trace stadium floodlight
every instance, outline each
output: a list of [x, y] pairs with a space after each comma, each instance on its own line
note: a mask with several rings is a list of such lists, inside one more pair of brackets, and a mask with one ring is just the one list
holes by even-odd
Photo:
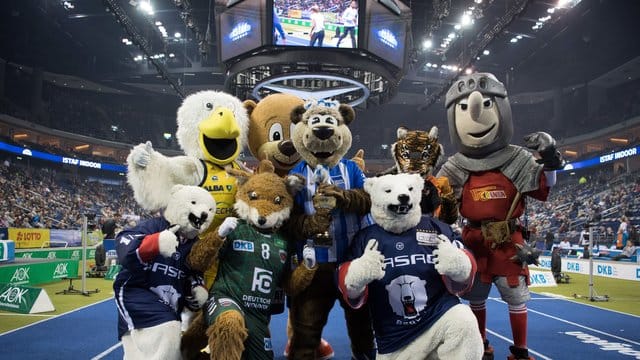
[[462, 15], [460, 23], [463, 27], [466, 27], [472, 24], [473, 22], [473, 20], [470, 14], [466, 12]]
[[483, 51], [483, 55], [487, 56], [488, 55], [490, 54], [490, 51], [486, 49]]
[[155, 24], [157, 26], [162, 26], [163, 25], [162, 22], [158, 21], [156, 21]]
[[154, 10], [150, 2], [151, 1], [146, 0], [148, 1], [143, 1], [139, 2], [138, 7], [140, 10], [148, 14], [148, 15], [152, 15], [154, 14]]
[[465, 70], [465, 74], [469, 75], [473, 72], [472, 68], [468, 68]]
[[433, 41], [430, 39], [426, 39], [423, 43], [423, 48], [426, 49], [430, 49], [433, 45]]
[[181, 36], [182, 36], [180, 32], [176, 32], [174, 35], [175, 38], [181, 38]]

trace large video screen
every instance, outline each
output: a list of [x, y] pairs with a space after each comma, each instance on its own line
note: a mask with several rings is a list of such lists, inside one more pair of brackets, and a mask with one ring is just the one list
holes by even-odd
[[340, 48], [357, 48], [361, 5], [366, 1], [362, 0], [316, 0], [312, 1], [290, 0], [273, 0], [273, 44], [285, 46], [321, 47]]
[[245, 0], [221, 13], [219, 17], [220, 30], [219, 31], [221, 61], [225, 61], [251, 50], [262, 46], [262, 23], [264, 16], [261, 3], [264, 2], [260, 0]]
[[370, 52], [400, 68], [404, 68], [405, 57], [406, 31], [407, 21], [393, 13], [389, 9], [375, 1], [368, 2], [368, 17], [369, 30], [367, 45], [366, 49]]

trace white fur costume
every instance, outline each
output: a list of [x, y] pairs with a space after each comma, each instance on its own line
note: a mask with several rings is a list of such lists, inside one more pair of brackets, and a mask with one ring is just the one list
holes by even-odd
[[194, 311], [202, 307], [208, 297], [207, 291], [203, 286], [202, 273], [192, 270], [186, 263], [186, 258], [199, 235], [209, 227], [214, 216], [216, 208], [215, 202], [206, 190], [194, 186], [177, 185], [172, 188], [164, 216], [146, 220], [134, 227], [120, 232], [115, 239], [119, 262], [123, 267], [114, 281], [114, 290], [118, 312], [118, 333], [123, 345], [125, 358], [130, 359], [181, 359], [179, 347], [181, 332], [180, 313], [186, 306]]
[[423, 180], [418, 174], [399, 174], [366, 179], [365, 190], [370, 194], [372, 204], [371, 215], [376, 224], [362, 230], [355, 237], [351, 250], [354, 260], [341, 266], [339, 272], [339, 285], [345, 300], [353, 307], [357, 308], [368, 302], [378, 347], [377, 359], [461, 359], [476, 360], [481, 358], [483, 351], [482, 340], [473, 315], [468, 306], [461, 304], [457, 295], [467, 290], [472, 284], [475, 271], [475, 262], [472, 256], [463, 249], [460, 241], [452, 241], [453, 233], [449, 226], [431, 217], [421, 215], [420, 203]]
[[[201, 91], [185, 98], [177, 114], [178, 129], [175, 136], [186, 156], [167, 157], [154, 150], [150, 142], [135, 146], [127, 158], [128, 170], [127, 177], [137, 202], [146, 209], [157, 210], [165, 207], [168, 199], [168, 190], [175, 184], [194, 185], [202, 184], [207, 176], [206, 165], [208, 163], [220, 168], [231, 165], [235, 161], [246, 142], [249, 121], [247, 113], [241, 101], [232, 95], [215, 91]], [[212, 193], [217, 202], [221, 202], [217, 196]], [[226, 176], [225, 172], [221, 170], [221, 176]], [[213, 225], [219, 225], [222, 219]]]

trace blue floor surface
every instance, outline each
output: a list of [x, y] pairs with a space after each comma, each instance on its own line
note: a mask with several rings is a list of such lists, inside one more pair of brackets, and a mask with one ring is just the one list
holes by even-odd
[[[570, 301], [534, 294], [533, 299], [528, 302], [529, 316], [529, 334], [528, 338], [530, 353], [537, 359], [640, 359], [640, 317], [614, 312]], [[108, 300], [67, 314], [44, 320], [36, 324], [0, 335], [0, 358], [8, 360], [15, 359], [122, 359], [123, 352], [117, 341], [117, 311], [113, 300]], [[488, 337], [495, 350], [495, 359], [506, 359], [511, 336], [506, 304], [499, 300], [497, 293], [494, 288], [487, 303], [488, 323]], [[350, 359], [349, 343], [340, 306], [336, 303], [323, 334], [334, 348], [337, 360]], [[277, 359], [285, 359], [282, 354], [286, 340], [286, 313], [272, 317], [272, 341]]]

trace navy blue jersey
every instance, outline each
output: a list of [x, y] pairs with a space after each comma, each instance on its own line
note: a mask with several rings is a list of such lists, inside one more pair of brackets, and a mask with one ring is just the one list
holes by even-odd
[[163, 218], [153, 218], [142, 222], [133, 228], [122, 231], [116, 236], [116, 248], [119, 264], [123, 266], [113, 283], [115, 298], [119, 313], [118, 330], [119, 339], [129, 330], [134, 329], [152, 327], [168, 321], [180, 320], [180, 314], [185, 304], [185, 296], [190, 295], [191, 286], [203, 283], [202, 273], [190, 270], [186, 262], [187, 257], [196, 239], [187, 240], [176, 234], [180, 242], [175, 253], [169, 259], [157, 254], [152, 261], [146, 262], [141, 260], [138, 250], [145, 236], [158, 233], [169, 228], [169, 223]]
[[[376, 224], [361, 230], [356, 236], [350, 250], [352, 259], [360, 257], [370, 239], [378, 239], [378, 249], [385, 258], [385, 275], [382, 279], [371, 282], [367, 287], [367, 299], [372, 315], [374, 329], [379, 353], [389, 353], [397, 350], [411, 342], [420, 334], [425, 331], [449, 309], [460, 302], [459, 298], [448, 291], [442, 276], [435, 269], [431, 252], [436, 248], [438, 234], [443, 234], [453, 240], [454, 235], [450, 227], [446, 224], [428, 216], [423, 216], [418, 226], [401, 234], [389, 233]], [[340, 286], [346, 298], [343, 281], [347, 271], [340, 270]], [[455, 240], [456, 245], [462, 247], [461, 243]], [[354, 301], [347, 299], [350, 303]]]

